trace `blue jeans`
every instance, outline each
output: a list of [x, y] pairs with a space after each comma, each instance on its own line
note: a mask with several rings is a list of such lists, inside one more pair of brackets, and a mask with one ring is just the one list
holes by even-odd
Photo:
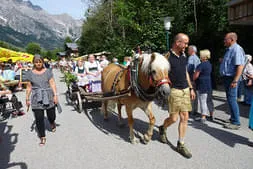
[[245, 85], [243, 80], [239, 80], [241, 81], [238, 81], [238, 98], [241, 98], [242, 94], [243, 96], [245, 92]]
[[251, 105], [249, 113], [249, 128], [253, 130], [253, 98], [251, 101]]
[[248, 86], [245, 86], [245, 93], [244, 102], [247, 104], [251, 104], [252, 98], [252, 94], [251, 89], [250, 91]]
[[239, 107], [237, 101], [238, 83], [237, 86], [235, 88], [231, 88], [230, 86], [233, 80], [233, 77], [225, 76], [224, 79], [224, 84], [227, 100], [228, 103], [231, 116], [230, 119], [232, 124], [239, 125], [240, 125], [240, 116]]

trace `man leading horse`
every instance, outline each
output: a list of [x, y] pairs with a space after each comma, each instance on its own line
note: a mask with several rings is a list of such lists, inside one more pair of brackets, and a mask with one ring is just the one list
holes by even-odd
[[171, 70], [169, 74], [170, 79], [172, 84], [171, 91], [170, 95], [168, 99], [169, 109], [170, 116], [164, 120], [163, 125], [159, 127], [160, 140], [164, 143], [168, 143], [168, 140], [166, 136], [166, 130], [169, 126], [177, 121], [178, 117], [180, 117], [180, 120], [178, 128], [179, 136], [177, 144], [177, 151], [181, 154], [187, 158], [191, 158], [193, 156], [184, 145], [184, 139], [188, 123], [189, 112], [192, 108], [190, 99], [195, 99], [195, 93], [192, 86], [186, 67], [187, 67], [187, 58], [185, 54], [185, 50], [188, 46], [189, 38], [186, 34], [180, 33], [175, 36], [172, 48], [168, 53], [169, 57], [168, 59], [171, 66]]

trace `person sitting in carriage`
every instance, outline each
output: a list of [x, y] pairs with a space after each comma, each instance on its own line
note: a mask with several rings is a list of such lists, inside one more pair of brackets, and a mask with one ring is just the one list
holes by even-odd
[[101, 75], [102, 69], [99, 62], [95, 60], [95, 59], [94, 55], [90, 54], [92, 55], [89, 55], [88, 62], [85, 63], [85, 67], [87, 75], [87, 78], [92, 81], [95, 81], [100, 80], [101, 82]]
[[83, 60], [81, 59], [79, 59], [77, 65], [75, 69], [75, 75], [77, 76], [78, 80], [77, 85], [80, 86], [85, 87], [89, 82], [89, 81], [86, 75], [86, 72]]
[[[3, 84], [4, 80], [0, 75], [0, 104], [6, 104], [7, 102], [11, 102], [12, 104], [13, 111], [12, 112], [11, 111], [12, 115], [17, 116], [15, 115], [21, 116], [25, 114], [23, 110], [22, 109], [22, 104], [18, 99], [16, 95], [12, 93], [12, 91], [10, 90]], [[9, 114], [8, 113], [10, 112], [1, 112], [5, 110], [1, 109], [0, 111], [1, 115], [3, 115], [0, 119], [1, 119], [0, 121], [6, 119], [3, 116], [7, 115], [5, 113]], [[6, 106], [3, 107], [6, 109]]]
[[102, 69], [99, 62], [95, 60], [95, 59], [94, 55], [90, 54], [92, 55], [89, 55], [88, 62], [85, 63], [85, 68], [88, 80], [89, 80], [90, 85], [90, 89], [89, 91], [93, 92], [97, 92], [101, 91], [101, 75]]

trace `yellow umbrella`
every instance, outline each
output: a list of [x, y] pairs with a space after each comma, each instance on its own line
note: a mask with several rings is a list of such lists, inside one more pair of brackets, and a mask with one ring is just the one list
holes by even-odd
[[2, 48], [0, 46], [0, 61], [8, 61], [10, 58], [13, 62], [20, 61], [32, 62], [34, 56], [30, 54], [26, 53], [13, 51], [8, 49]]
[[8, 60], [8, 59], [4, 57], [0, 57], [0, 62], [4, 62]]

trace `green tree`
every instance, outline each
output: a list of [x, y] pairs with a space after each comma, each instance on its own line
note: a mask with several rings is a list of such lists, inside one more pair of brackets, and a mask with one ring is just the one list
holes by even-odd
[[72, 43], [73, 41], [72, 40], [69, 36], [65, 38], [64, 43], [64, 44], [68, 43]]
[[172, 39], [177, 33], [184, 32], [190, 36], [190, 44], [194, 44], [200, 49], [206, 48], [211, 50], [213, 63], [218, 63], [218, 58], [222, 56], [224, 51], [223, 38], [226, 32], [230, 31], [234, 31], [238, 33], [240, 42], [247, 47], [245, 51], [252, 51], [248, 39], [253, 36], [250, 30], [252, 30], [252, 26], [250, 27], [235, 26], [229, 25], [227, 18], [227, 3], [229, 0], [178, 0], [155, 0], [157, 1], [148, 0], [85, 0], [90, 6], [89, 11], [86, 12], [86, 19], [83, 25], [82, 34], [79, 45], [81, 54], [93, 53], [105, 50], [112, 52], [112, 55], [121, 58], [126, 55], [129, 55], [129, 52], [139, 44], [143, 50], [150, 48], [154, 51], [159, 52], [165, 52], [166, 48], [166, 42], [163, 18], [167, 16], [173, 16], [175, 19], [172, 24], [170, 43], [171, 44], [173, 40]]
[[27, 46], [26, 47], [26, 52], [33, 54], [41, 54], [41, 48], [39, 44], [32, 42], [30, 44], [29, 42]]
[[16, 51], [22, 51], [22, 49], [17, 47], [5, 42], [1, 41], [0, 42], [0, 47], [5, 48]]

